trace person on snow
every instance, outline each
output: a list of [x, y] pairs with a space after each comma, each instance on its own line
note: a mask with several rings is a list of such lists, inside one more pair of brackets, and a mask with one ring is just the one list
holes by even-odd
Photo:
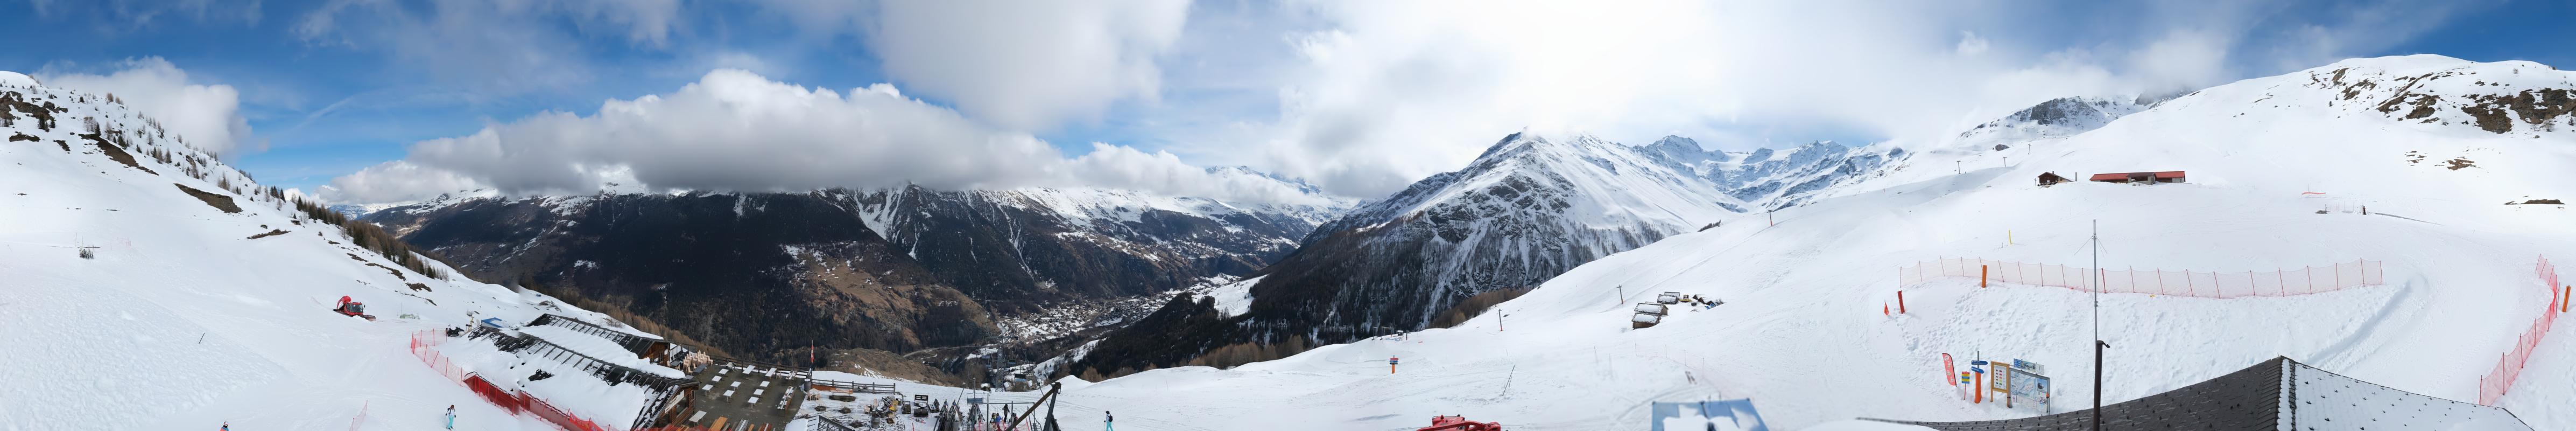
[[219, 431], [229, 431], [229, 425], [228, 421], [223, 423], [219, 429]]
[[1114, 416], [1108, 411], [1104, 411], [1104, 423], [1105, 431], [1114, 431]]
[[455, 406], [451, 404], [448, 408], [444, 416], [446, 420], [446, 429], [454, 429], [454, 423], [457, 416], [455, 410]]

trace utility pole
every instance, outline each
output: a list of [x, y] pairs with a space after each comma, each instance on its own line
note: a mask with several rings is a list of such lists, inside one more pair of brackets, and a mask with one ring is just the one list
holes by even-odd
[[1005, 429], [1016, 429], [1019, 424], [1033, 416], [1035, 412], [1037, 405], [1042, 403], [1050, 405], [1050, 412], [1049, 417], [1052, 417], [1052, 401], [1061, 389], [1061, 382], [1051, 384], [1047, 392], [1043, 394], [1036, 402], [1031, 403], [1030, 409], [1013, 418]]
[[2093, 279], [2092, 306], [2095, 355], [2096, 362], [2094, 367], [2093, 404], [2091, 411], [2091, 423], [2093, 431], [2100, 431], [2102, 427], [2101, 409], [2102, 401], [2104, 350], [2110, 346], [2100, 338], [2099, 297], [2104, 276], [2099, 263], [2099, 253], [2098, 218], [2093, 223], [2093, 233], [2091, 239], [2093, 247], [2093, 271], [2097, 274]]
[[[1057, 404], [1061, 398], [1050, 399], [1047, 404], [1048, 412], [1046, 416], [1046, 425], [1047, 431], [1059, 431], [1063, 429], [1058, 424], [1054, 414], [1057, 409]], [[1060, 388], [1060, 383], [1057, 383], [1057, 388]]]

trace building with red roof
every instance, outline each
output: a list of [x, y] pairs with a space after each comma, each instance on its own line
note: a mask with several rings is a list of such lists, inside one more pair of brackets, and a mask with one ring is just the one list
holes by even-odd
[[2090, 176], [2088, 181], [2116, 183], [2183, 183], [2186, 179], [2184, 171], [2154, 171], [2150, 172], [2103, 173]]

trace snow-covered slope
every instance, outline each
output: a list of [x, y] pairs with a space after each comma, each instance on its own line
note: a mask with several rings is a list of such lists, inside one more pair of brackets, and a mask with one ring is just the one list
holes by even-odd
[[[228, 421], [237, 429], [427, 429], [448, 405], [458, 406], [460, 429], [553, 429], [531, 417], [512, 416], [423, 365], [405, 350], [413, 331], [461, 326], [485, 317], [520, 323], [550, 311], [607, 324], [608, 320], [543, 297], [455, 277], [443, 279], [417, 273], [359, 245], [340, 228], [308, 218], [271, 191], [103, 95], [27, 86], [12, 79], [0, 91], [8, 141], [0, 144], [0, 329], [0, 403], [0, 429], [212, 429]], [[644, 399], [600, 396], [557, 403], [574, 414], [604, 419], [633, 415]], [[605, 393], [608, 385], [585, 376], [568, 376], [530, 387], [530, 392]], [[377, 321], [346, 317], [329, 310], [342, 295], [364, 302]], [[478, 369], [503, 385], [526, 382], [500, 369]], [[509, 366], [528, 359], [486, 356], [476, 363]]]
[[[1325, 347], [1292, 357], [1225, 370], [1189, 367], [1155, 370], [1067, 389], [1072, 423], [1096, 423], [1100, 409], [1127, 420], [1269, 429], [1389, 429], [1420, 426], [1432, 414], [1459, 414], [1525, 429], [1646, 429], [1646, 402], [1751, 397], [1773, 429], [1797, 429], [1861, 416], [1927, 420], [1965, 420], [2035, 415], [1962, 403], [1944, 380], [1940, 356], [2039, 362], [2053, 374], [2062, 412], [2091, 390], [2093, 323], [2087, 295], [2072, 290], [1948, 280], [1906, 288], [1907, 315], [1881, 316], [1895, 301], [1897, 265], [1945, 255], [2085, 266], [2093, 222], [2099, 221], [2102, 265], [2117, 268], [2242, 272], [2370, 259], [2384, 261], [2387, 284], [2289, 297], [2216, 299], [2110, 294], [2101, 296], [2101, 337], [2110, 344], [2105, 401], [2125, 400], [2186, 385], [2281, 355], [2374, 384], [2452, 400], [2475, 400], [2479, 377], [2489, 372], [2552, 298], [2532, 271], [2537, 256], [2576, 257], [2576, 215], [2558, 205], [2505, 205], [2509, 201], [2576, 197], [2576, 140], [2555, 91], [2576, 88], [2570, 73], [2523, 62], [2474, 63], [2432, 55], [2363, 59], [2206, 89], [2122, 118], [2043, 150], [2010, 154], [1948, 153], [1964, 170], [1914, 168], [1836, 188], [1832, 197], [1780, 212], [1778, 225], [1734, 222], [1591, 261], [1461, 326]], [[2576, 368], [2576, 337], [2560, 330], [2543, 344], [2520, 383], [2499, 402], [2537, 429], [2576, 429], [2576, 415], [2562, 407], [2576, 392], [2564, 369]], [[1677, 312], [1658, 327], [1630, 330], [1628, 305], [1664, 290], [1723, 299], [1714, 309]], [[2041, 188], [2031, 182], [2040, 172], [2121, 172], [2185, 169], [2189, 183], [2146, 186], [2082, 182]], [[2410, 120], [2410, 108], [2381, 112], [2385, 100], [2349, 93], [2370, 76], [2387, 97], [2463, 101]], [[2485, 127], [2500, 109], [2511, 128]]]
[[1104, 343], [1091, 366], [1104, 373], [1130, 365], [1176, 362], [1195, 348], [1170, 348], [1175, 337], [1202, 348], [1298, 335], [1339, 342], [1393, 330], [1419, 328], [1468, 297], [1496, 289], [1529, 286], [1582, 263], [1753, 211], [1799, 204], [1834, 186], [1877, 176], [1881, 166], [1906, 157], [1905, 151], [1884, 147], [1852, 148], [1824, 141], [1776, 154], [1768, 149], [1743, 154], [1709, 151], [1688, 138], [1667, 137], [1647, 145], [1629, 146], [1586, 135], [1550, 136], [1522, 133], [1505, 137], [1459, 171], [1433, 175], [1390, 197], [1369, 203], [1312, 231], [1295, 253], [1264, 269], [1256, 285], [1228, 291], [1225, 328], [1167, 328], [1192, 334], [1129, 331], [1122, 340]]

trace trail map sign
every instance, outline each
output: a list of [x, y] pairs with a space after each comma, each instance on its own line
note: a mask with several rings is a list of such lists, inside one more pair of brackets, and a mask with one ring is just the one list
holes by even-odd
[[2019, 368], [2013, 368], [2008, 371], [2010, 375], [2005, 381], [2010, 383], [2009, 399], [2015, 404], [2028, 403], [2041, 406], [2043, 410], [2050, 404], [2051, 392], [2049, 377]]

